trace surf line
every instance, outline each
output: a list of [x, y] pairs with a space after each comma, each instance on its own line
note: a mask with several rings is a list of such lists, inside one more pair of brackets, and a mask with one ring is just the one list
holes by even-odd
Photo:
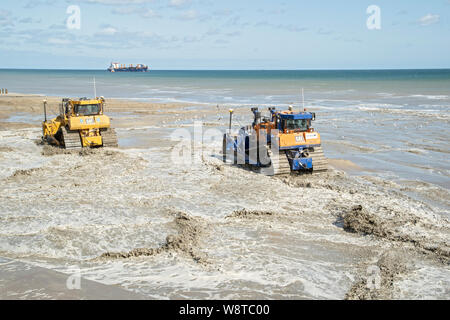
[[196, 306], [198, 307], [190, 306], [187, 303], [185, 307], [184, 306], [180, 307], [179, 314], [182, 315], [204, 315], [208, 318], [210, 317], [213, 311], [214, 307], [202, 307]]

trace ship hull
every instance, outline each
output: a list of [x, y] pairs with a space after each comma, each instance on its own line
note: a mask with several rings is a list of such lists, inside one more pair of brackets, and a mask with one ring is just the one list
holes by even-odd
[[117, 69], [108, 69], [109, 72], [148, 72], [148, 68], [119, 68]]

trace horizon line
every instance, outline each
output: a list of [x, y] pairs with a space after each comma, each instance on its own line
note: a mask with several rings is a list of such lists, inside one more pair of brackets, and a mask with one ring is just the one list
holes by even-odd
[[[450, 67], [428, 67], [426, 68], [316, 68], [294, 69], [151, 69], [146, 72], [134, 72], [137, 73], [147, 73], [153, 71], [395, 71], [418, 70], [450, 70]], [[57, 71], [103, 71], [108, 72], [108, 69], [86, 69], [64, 68], [6, 68], [0, 67], [0, 70], [16, 70]]]

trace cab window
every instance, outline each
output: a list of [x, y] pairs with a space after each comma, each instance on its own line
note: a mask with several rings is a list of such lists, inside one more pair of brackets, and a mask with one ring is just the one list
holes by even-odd
[[309, 122], [309, 120], [303, 119], [287, 119], [283, 121], [283, 129], [290, 131], [307, 131], [310, 125]]
[[99, 114], [100, 110], [100, 105], [98, 104], [87, 104], [85, 105], [75, 105], [75, 106], [74, 110], [76, 114], [90, 115], [94, 115]]

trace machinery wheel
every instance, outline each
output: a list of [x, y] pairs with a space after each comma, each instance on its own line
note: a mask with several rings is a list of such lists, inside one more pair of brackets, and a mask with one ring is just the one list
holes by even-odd
[[74, 131], [68, 130], [64, 127], [62, 127], [61, 130], [61, 134], [62, 144], [64, 145], [65, 149], [73, 150], [82, 149], [82, 147], [80, 135], [78, 131]]
[[118, 146], [118, 140], [117, 135], [114, 128], [108, 128], [103, 130], [102, 129], [101, 134], [103, 143], [103, 147], [110, 147], [117, 148]]

